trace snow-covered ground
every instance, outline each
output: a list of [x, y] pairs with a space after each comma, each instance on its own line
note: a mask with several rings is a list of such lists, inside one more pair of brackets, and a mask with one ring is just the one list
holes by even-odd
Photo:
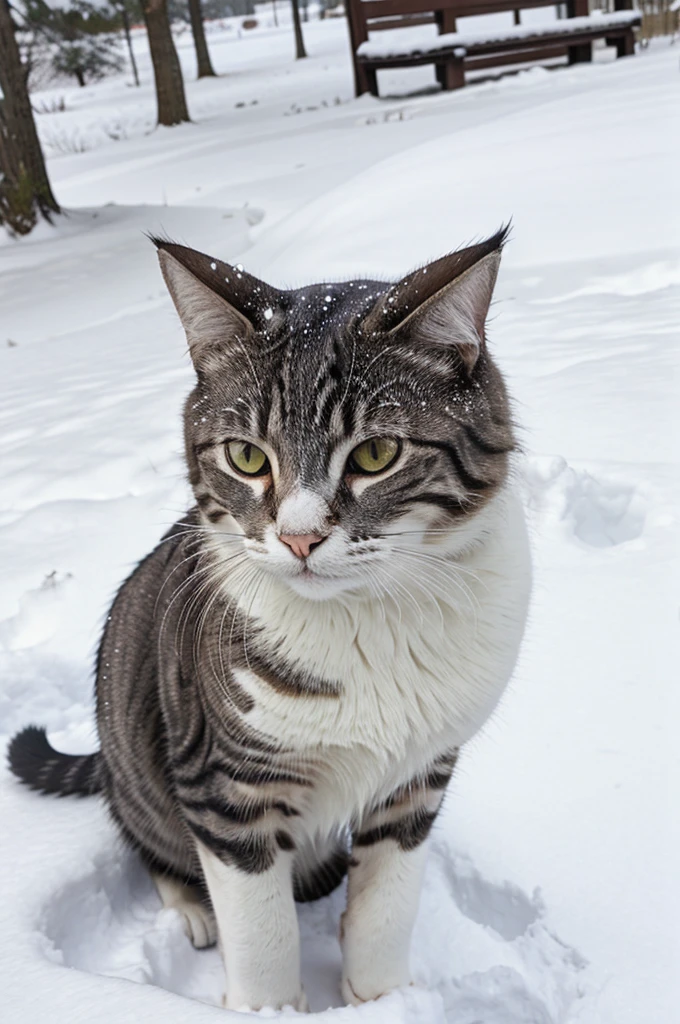
[[[93, 749], [90, 660], [102, 618], [118, 583], [189, 501], [181, 462], [180, 404], [192, 378], [183, 340], [144, 231], [159, 229], [282, 284], [365, 273], [393, 275], [515, 219], [498, 289], [490, 342], [510, 381], [527, 453], [521, 469], [535, 537], [536, 585], [530, 629], [512, 687], [494, 719], [466, 753], [436, 829], [414, 944], [416, 987], [359, 1009], [340, 1009], [337, 929], [342, 893], [300, 910], [305, 983], [313, 1009], [337, 1024], [666, 1024], [679, 1020], [680, 886], [677, 869], [678, 616], [680, 220], [676, 195], [679, 159], [677, 51], [663, 39], [632, 59], [550, 71], [538, 69], [450, 94], [426, 95], [433, 69], [392, 72], [381, 81], [386, 95], [425, 89], [417, 97], [354, 101], [344, 21], [305, 25], [310, 60], [293, 63], [290, 32], [265, 25], [239, 39], [234, 28], [210, 35], [220, 79], [196, 82], [189, 37], [180, 40], [194, 124], [154, 133], [148, 59], [138, 38], [143, 88], [131, 88], [125, 76], [83, 89], [59, 87], [34, 98], [49, 107], [63, 95], [66, 111], [38, 116], [56, 194], [70, 213], [57, 228], [0, 247], [0, 732], [4, 738], [27, 722], [44, 723], [63, 750]], [[164, 911], [136, 859], [122, 849], [97, 801], [50, 800], [24, 791], [3, 771], [1, 780], [0, 1019], [7, 1024], [237, 1021], [216, 1008], [224, 984], [217, 952], [192, 951], [173, 912]]]

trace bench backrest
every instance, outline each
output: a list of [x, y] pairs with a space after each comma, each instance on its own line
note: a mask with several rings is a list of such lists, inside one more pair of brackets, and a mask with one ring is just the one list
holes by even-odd
[[[352, 44], [355, 51], [361, 43], [368, 39], [368, 31], [408, 27], [434, 21], [438, 23], [440, 32], [456, 31], [456, 18], [542, 7], [556, 7], [556, 0], [345, 0]], [[589, 0], [566, 0], [569, 17], [587, 15], [589, 11]], [[517, 24], [520, 18], [516, 15], [515, 20]]]
[[556, 0], [350, 0], [351, 6], [360, 8], [364, 18], [368, 20], [448, 10], [453, 10], [456, 17], [490, 13], [496, 13], [511, 10], [550, 6], [556, 6]]

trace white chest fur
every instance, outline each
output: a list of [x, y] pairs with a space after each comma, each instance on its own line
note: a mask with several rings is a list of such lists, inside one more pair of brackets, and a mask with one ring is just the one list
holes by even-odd
[[294, 595], [283, 583], [267, 588], [249, 612], [264, 626], [270, 645], [288, 663], [340, 686], [340, 696], [289, 696], [274, 690], [249, 670], [237, 670], [237, 679], [256, 700], [247, 720], [259, 730], [326, 763], [337, 788], [339, 778], [346, 796], [336, 795], [349, 813], [367, 800], [406, 781], [441, 753], [463, 744], [477, 731], [492, 712], [513, 671], [525, 623], [530, 586], [530, 562], [523, 514], [518, 499], [508, 490], [492, 502], [482, 541], [473, 545], [461, 561], [460, 584], [427, 588], [428, 562], [423, 560], [424, 586], [398, 600], [353, 594], [318, 603]]

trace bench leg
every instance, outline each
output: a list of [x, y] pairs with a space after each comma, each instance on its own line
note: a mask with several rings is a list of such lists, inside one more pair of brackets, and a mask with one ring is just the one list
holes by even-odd
[[436, 75], [444, 90], [451, 90], [464, 87], [465, 81], [463, 59], [453, 59], [441, 64], [436, 64]]
[[617, 53], [617, 58], [634, 55], [635, 49], [635, 39], [633, 31], [631, 30], [622, 35], [614, 38], [606, 38], [606, 42], [607, 46], [615, 46]]
[[568, 64], [572, 64], [592, 61], [592, 43], [587, 43], [568, 47]]
[[367, 92], [376, 97], [379, 96], [376, 70], [357, 62], [356, 67], [356, 94], [359, 96]]

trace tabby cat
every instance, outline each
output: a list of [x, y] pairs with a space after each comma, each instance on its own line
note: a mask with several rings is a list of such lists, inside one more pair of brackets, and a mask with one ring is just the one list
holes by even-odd
[[99, 752], [75, 757], [52, 750], [42, 729], [28, 727], [11, 741], [10, 764], [19, 779], [48, 794], [102, 794], [120, 831], [146, 861], [165, 905], [178, 909], [195, 947], [219, 942], [227, 972], [227, 1008], [307, 1007], [301, 981], [296, 903], [329, 893], [348, 875], [347, 908], [341, 921], [344, 999], [356, 1005], [411, 982], [408, 954], [429, 836], [462, 744], [475, 734], [493, 710], [513, 670], [525, 622], [531, 572], [523, 514], [511, 483], [510, 462], [515, 442], [506, 388], [486, 346], [485, 325], [506, 234], [501, 233], [439, 259], [393, 284], [362, 279], [279, 291], [236, 267], [164, 239], [155, 239], [163, 274], [184, 328], [198, 379], [184, 409], [186, 460], [196, 503], [122, 585], [110, 611], [98, 654], [96, 688]]

